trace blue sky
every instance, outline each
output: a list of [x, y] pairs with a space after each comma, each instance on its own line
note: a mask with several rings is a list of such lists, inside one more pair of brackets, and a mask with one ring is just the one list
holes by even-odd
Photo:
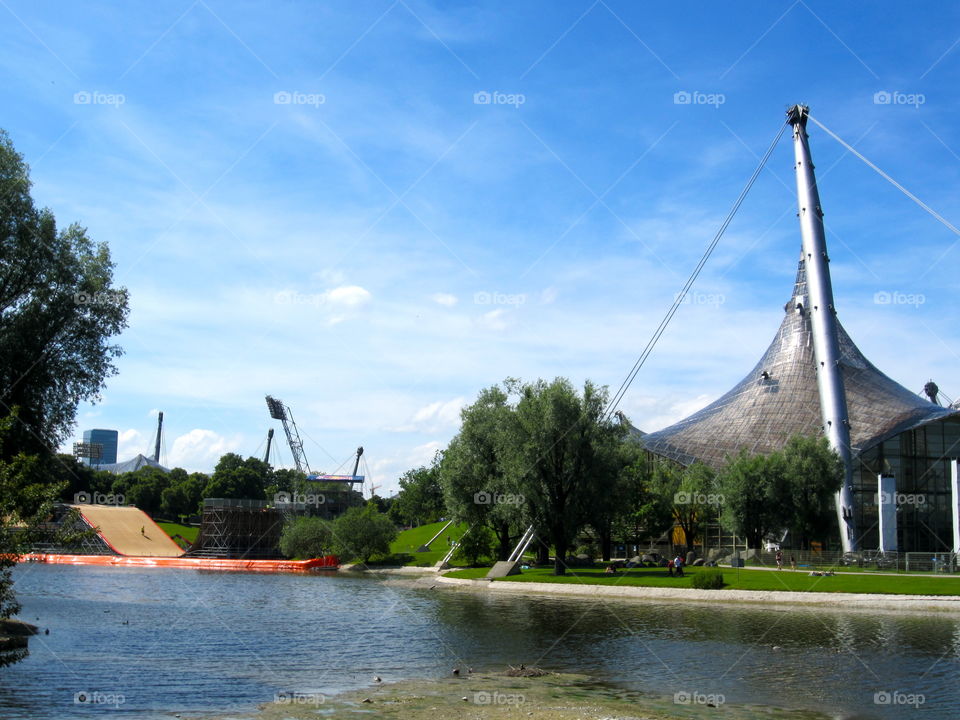
[[[32, 168], [35, 199], [111, 246], [118, 281], [132, 292], [130, 326], [120, 339], [126, 351], [99, 404], [80, 407], [77, 435], [89, 426], [119, 429], [122, 457], [149, 450], [157, 409], [166, 412], [165, 463], [208, 471], [222, 452], [256, 453], [271, 425], [262, 397], [270, 392], [294, 408], [312, 468], [334, 472], [362, 443], [373, 481], [390, 493], [403, 470], [427, 461], [457, 431], [459, 409], [482, 388], [510, 376], [619, 385], [774, 136], [787, 106], [797, 102], [956, 225], [960, 223], [960, 102], [960, 6], [893, 3], [761, 2], [660, 4], [627, 2], [438, 3], [425, 1], [240, 3], [209, 0], [156, 3], [3, 2], [0, 6], [0, 121]], [[869, 358], [890, 376], [916, 392], [932, 377], [950, 397], [960, 396], [960, 333], [955, 322], [957, 237], [815, 127], [811, 127], [840, 319]], [[787, 132], [685, 304], [620, 407], [644, 430], [659, 429], [715, 399], [752, 368], [779, 325], [799, 254], [791, 146]]]

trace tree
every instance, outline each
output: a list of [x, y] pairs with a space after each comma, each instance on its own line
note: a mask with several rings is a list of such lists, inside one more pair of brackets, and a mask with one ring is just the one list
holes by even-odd
[[812, 540], [825, 537], [832, 533], [836, 523], [835, 506], [835, 494], [842, 486], [844, 475], [843, 461], [830, 447], [826, 437], [815, 438], [796, 435], [789, 439], [783, 451], [787, 506], [790, 511], [787, 518], [787, 526], [792, 530], [795, 543], [802, 549], [808, 549]]
[[162, 494], [170, 485], [168, 474], [158, 468], [147, 465], [135, 471], [128, 472], [117, 476], [110, 491], [115, 495], [122, 495], [124, 504], [132, 504], [152, 516], [158, 514], [161, 507]]
[[437, 452], [429, 468], [424, 466], [406, 471], [399, 480], [400, 491], [390, 508], [390, 518], [402, 525], [417, 526], [437, 521], [445, 512], [443, 491], [440, 480], [440, 466], [443, 453]]
[[597, 448], [598, 473], [604, 485], [603, 490], [592, 495], [588, 500], [588, 521], [598, 538], [600, 554], [604, 561], [609, 561], [611, 557], [615, 523], [618, 517], [624, 514], [630, 495], [637, 465], [642, 462], [643, 450], [638, 444], [626, 438], [626, 432], [610, 433], [603, 435], [605, 444]]
[[783, 453], [777, 452], [766, 455], [754, 455], [743, 450], [733, 459], [728, 458], [728, 464], [719, 472], [717, 488], [723, 499], [721, 521], [727, 528], [745, 539], [749, 548], [759, 549], [768, 534], [783, 527], [790, 512], [784, 507], [788, 496]]
[[271, 471], [268, 464], [255, 457], [249, 457], [245, 460], [237, 453], [227, 453], [220, 458], [210, 479], [203, 491], [203, 498], [265, 499], [265, 490], [271, 483]]
[[564, 575], [566, 554], [581, 529], [589, 520], [590, 499], [596, 494], [606, 492], [610, 479], [612, 450], [624, 437], [626, 430], [604, 418], [607, 392], [586, 381], [581, 397], [567, 379], [559, 378], [548, 384], [541, 380], [518, 388], [520, 399], [516, 407], [515, 439], [510, 445], [510, 473], [519, 480], [519, 485], [538, 530], [555, 549], [554, 575]]
[[22, 451], [27, 455], [49, 455], [71, 434], [79, 401], [97, 400], [107, 378], [116, 373], [114, 361], [123, 351], [109, 341], [127, 326], [128, 296], [125, 288], [113, 286], [113, 264], [106, 244], [95, 244], [77, 223], [58, 231], [53, 213], [47, 209], [37, 210], [30, 195], [29, 169], [5, 132], [0, 131], [0, 186], [4, 196], [0, 208], [0, 385], [5, 391], [0, 417], [9, 417], [12, 406], [20, 408], [4, 458], [8, 460]]
[[642, 544], [643, 540], [657, 538], [674, 524], [672, 496], [666, 498], [653, 483], [650, 463], [642, 456], [637, 458], [622, 470], [622, 502], [619, 513], [615, 515], [613, 532], [619, 537], [638, 546]]
[[477, 525], [466, 532], [459, 540], [454, 556], [457, 561], [462, 562], [470, 566], [476, 566], [482, 558], [487, 557], [491, 554], [494, 539], [489, 528], [483, 525]]
[[[170, 485], [162, 491], [160, 509], [165, 516], [175, 518], [199, 514], [204, 490], [209, 481], [209, 477], [202, 473], [196, 472], [188, 475], [177, 467], [171, 471]], [[184, 477], [179, 475], [178, 471], [183, 472]]]
[[390, 545], [397, 535], [397, 529], [389, 519], [378, 511], [375, 504], [369, 502], [366, 506], [350, 508], [333, 522], [333, 547], [336, 554], [346, 560], [357, 559], [366, 565], [374, 555], [385, 555], [390, 553]]
[[[508, 473], [509, 446], [516, 438], [516, 418], [514, 410], [510, 405], [507, 389], [495, 385], [481, 391], [476, 401], [461, 410], [461, 428], [444, 453], [440, 465], [440, 480], [447, 509], [453, 519], [471, 526], [486, 524], [497, 538], [497, 552], [499, 559], [506, 560], [512, 549], [512, 540], [519, 529], [530, 523], [521, 504], [516, 502], [498, 502], [503, 499], [518, 500], [520, 495], [516, 476]], [[513, 380], [505, 383], [506, 388], [512, 387]]]
[[301, 516], [294, 519], [285, 526], [281, 534], [280, 543], [281, 552], [288, 558], [298, 558], [307, 559], [321, 557], [329, 553], [332, 546], [333, 531], [330, 523], [318, 517]]
[[669, 506], [672, 519], [683, 532], [687, 549], [691, 548], [701, 538], [703, 525], [711, 515], [715, 517], [722, 497], [716, 491], [716, 475], [711, 469], [702, 463], [696, 462], [686, 467], [662, 459], [656, 464], [653, 475], [653, 484], [665, 504]]

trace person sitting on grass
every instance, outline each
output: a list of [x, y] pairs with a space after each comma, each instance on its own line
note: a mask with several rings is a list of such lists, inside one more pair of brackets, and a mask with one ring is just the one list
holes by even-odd
[[610, 575], [616, 574], [616, 568], [615, 566], [611, 564], [612, 565], [608, 565], [605, 571], [605, 574]]

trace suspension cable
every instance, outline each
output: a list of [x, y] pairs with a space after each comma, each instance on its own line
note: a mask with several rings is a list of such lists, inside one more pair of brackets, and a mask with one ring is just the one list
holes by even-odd
[[780, 127], [778, 132], [758, 164], [709, 245], [696, 266], [650, 339], [629, 373], [609, 403], [603, 417], [607, 421], [616, 410], [635, 378], [647, 360], [675, 314], [698, 277], [767, 161], [781, 138], [789, 121], [785, 121]]
[[808, 118], [839, 143], [848, 151], [857, 157], [891, 184], [902, 192], [924, 210], [940, 222], [956, 235], [960, 236], [960, 231], [952, 224], [886, 173], [849, 144], [812, 116], [808, 114]]

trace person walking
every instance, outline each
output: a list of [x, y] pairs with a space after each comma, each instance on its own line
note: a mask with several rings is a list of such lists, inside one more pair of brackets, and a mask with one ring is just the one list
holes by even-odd
[[782, 550], [778, 549], [776, 553], [776, 557], [777, 569], [782, 571], [783, 563], [783, 555]]
[[790, 559], [791, 569], [795, 571], [797, 568], [796, 564], [796, 560], [794, 554], [790, 554]]

